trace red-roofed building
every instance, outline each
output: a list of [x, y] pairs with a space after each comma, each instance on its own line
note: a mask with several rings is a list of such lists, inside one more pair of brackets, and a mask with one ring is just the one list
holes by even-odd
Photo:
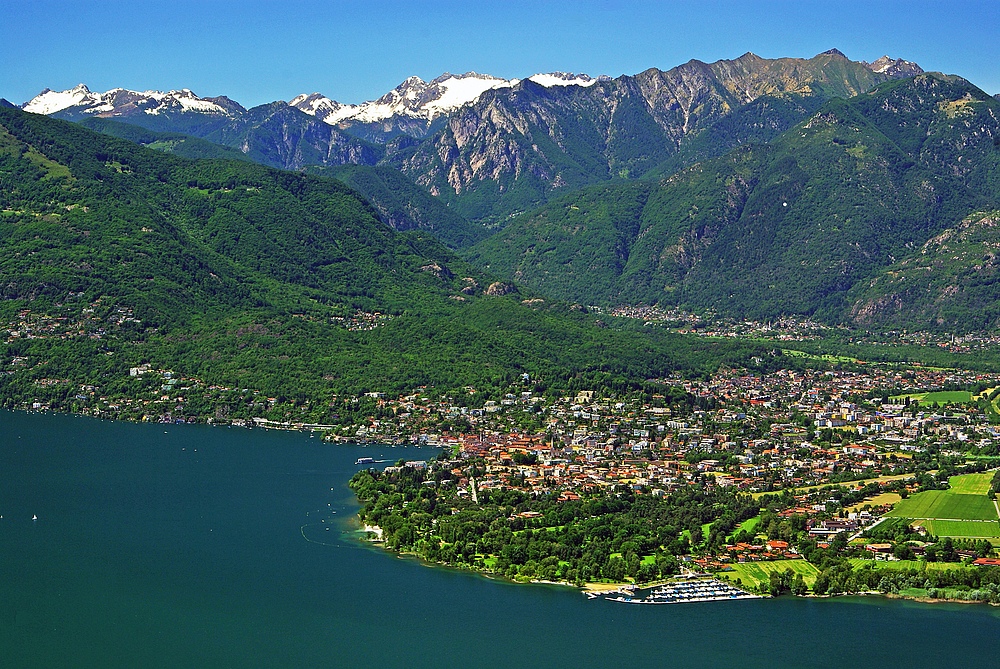
[[992, 558], [979, 558], [974, 560], [972, 564], [978, 566], [1000, 566], [1000, 559]]

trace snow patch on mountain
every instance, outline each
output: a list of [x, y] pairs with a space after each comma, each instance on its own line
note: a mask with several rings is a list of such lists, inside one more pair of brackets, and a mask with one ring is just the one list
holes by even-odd
[[326, 97], [317, 92], [311, 94], [302, 94], [289, 101], [289, 105], [297, 108], [306, 113], [314, 116], [332, 125], [333, 125], [357, 112], [358, 105], [345, 105]]
[[884, 74], [891, 77], [903, 77], [914, 76], [923, 72], [923, 69], [915, 63], [901, 59], [894, 59], [886, 54], [873, 62], [869, 63], [862, 61], [865, 66], [877, 73]]
[[591, 77], [585, 74], [578, 75], [570, 73], [555, 72], [555, 73], [536, 74], [528, 78], [532, 81], [545, 87], [560, 86], [577, 86], [588, 87], [596, 83], [600, 79]]
[[[473, 73], [458, 76], [444, 75], [432, 81], [426, 92], [433, 91], [431, 99], [421, 107], [430, 119], [448, 113], [476, 100], [486, 91], [499, 88], [509, 88], [517, 83], [518, 79], [508, 80]], [[435, 87], [441, 92], [434, 91]]]

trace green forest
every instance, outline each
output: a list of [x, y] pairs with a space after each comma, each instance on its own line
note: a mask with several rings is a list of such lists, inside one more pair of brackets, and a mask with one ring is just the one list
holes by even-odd
[[723, 362], [743, 363], [769, 349], [752, 344], [723, 345], [601, 321], [581, 307], [529, 293], [480, 272], [421, 229], [398, 232], [384, 225], [371, 205], [339, 181], [226, 160], [185, 160], [64, 122], [6, 109], [0, 111], [0, 279], [0, 317], [8, 334], [3, 343], [8, 372], [0, 380], [6, 402], [39, 401], [70, 408], [83, 385], [99, 386], [98, 394], [141, 392], [128, 370], [143, 363], [212, 385], [248, 389], [293, 403], [304, 417], [323, 420], [331, 396], [372, 391], [393, 392], [431, 384], [444, 391], [472, 385], [494, 394], [525, 372], [549, 384], [567, 384], [577, 377], [608, 382], [636, 382], [680, 369], [704, 375]]

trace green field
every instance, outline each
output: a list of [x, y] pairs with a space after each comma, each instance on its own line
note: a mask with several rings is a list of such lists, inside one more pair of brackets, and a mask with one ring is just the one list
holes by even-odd
[[[807, 352], [793, 349], [782, 349], [782, 354], [792, 357], [796, 357], [827, 362], [852, 363], [861, 363], [865, 362], [853, 357], [845, 356], [838, 356], [830, 354], [811, 354]], [[763, 341], [771, 341], [769, 340], [760, 340]]]
[[989, 494], [994, 472], [983, 472], [983, 473], [954, 476], [949, 478], [950, 491], [959, 494], [982, 495], [988, 496]]
[[993, 498], [988, 495], [994, 472], [952, 476], [949, 480], [950, 489], [927, 491], [913, 495], [896, 503], [887, 516], [906, 519], [920, 524], [932, 535], [940, 536], [1000, 539], [1000, 520]]
[[936, 536], [942, 536], [972, 538], [1000, 538], [1000, 521], [963, 521], [930, 519], [916, 520], [925, 527], [928, 532]]
[[913, 569], [923, 571], [948, 570], [965, 568], [961, 562], [945, 563], [947, 562], [927, 562], [916, 560], [882, 561], [878, 561], [858, 558], [850, 559], [851, 566], [855, 569], [860, 569], [865, 567], [874, 565], [876, 569], [885, 569], [900, 570]]
[[897, 503], [887, 515], [891, 517], [902, 517], [918, 519], [978, 520], [998, 520], [997, 511], [992, 499], [984, 495], [954, 493], [952, 490], [932, 490], [913, 495]]
[[807, 586], [812, 587], [819, 573], [817, 568], [805, 560], [779, 560], [777, 561], [763, 562], [731, 563], [732, 571], [719, 574], [733, 581], [738, 577], [744, 585], [768, 587], [771, 572], [783, 572], [788, 568], [797, 574], [801, 573]]
[[964, 404], [972, 401], [972, 394], [968, 391], [936, 391], [938, 392], [920, 393], [913, 393], [892, 398], [895, 401], [902, 401], [907, 398], [918, 401], [921, 406], [929, 406], [935, 403], [940, 405], [951, 404]]
[[761, 516], [755, 516], [739, 524], [733, 532], [734, 535], [742, 530], [750, 533], [754, 532], [761, 519]]

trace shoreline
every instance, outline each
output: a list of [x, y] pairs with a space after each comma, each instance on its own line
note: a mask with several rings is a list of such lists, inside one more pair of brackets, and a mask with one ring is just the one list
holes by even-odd
[[[502, 575], [477, 568], [473, 565], [453, 564], [430, 561], [414, 553], [404, 553], [388, 549], [382, 546], [383, 551], [416, 559], [428, 566], [438, 566], [476, 574], [486, 578], [518, 585], [549, 585], [574, 588], [584, 594], [600, 595], [629, 590], [653, 588], [668, 583], [673, 579], [656, 581], [643, 584], [628, 583], [585, 582], [582, 586], [566, 581], [552, 581], [537, 579], [525, 581], [509, 579]], [[207, 425], [215, 427], [242, 427], [248, 429], [312, 432], [319, 431], [300, 424], [274, 423], [267, 425], [258, 423], [252, 419], [241, 425], [234, 421], [216, 421], [211, 418], [201, 418], [204, 422], [171, 423], [148, 421], [121, 416], [115, 417], [94, 416], [83, 412], [55, 409], [33, 409], [14, 407], [5, 410], [27, 414], [53, 414], [137, 424], [145, 423], [167, 425], [181, 424], [192, 425]], [[809, 599], [833, 599], [843, 597], [875, 597], [916, 602], [924, 604], [983, 604], [1000, 607], [1000, 603], [965, 599], [920, 597], [873, 591], [869, 592], [842, 593], [817, 595], [812, 593], [794, 596]], [[374, 538], [367, 537], [362, 540], [371, 544], [384, 544], [383, 529], [377, 526], [364, 525], [357, 531], [375, 534]], [[347, 443], [354, 444], [387, 443], [382, 441], [355, 440], [345, 441], [334, 439], [328, 443]], [[711, 577], [715, 578], [714, 574], [705, 574]], [[765, 596], [768, 600], [774, 597]]]
[[[547, 585], [573, 588], [592, 599], [616, 593], [629, 593], [636, 590], [652, 589], [674, 582], [681, 582], [707, 578], [719, 579], [717, 575], [710, 573], [700, 574], [696, 577], [678, 575], [672, 578], [659, 580], [641, 584], [626, 582], [589, 582], [579, 585], [570, 582], [535, 579], [524, 581], [509, 579], [502, 575], [476, 568], [471, 565], [460, 565], [428, 560], [415, 553], [394, 551], [384, 547], [383, 532], [381, 527], [370, 525], [364, 525], [357, 531], [375, 535], [375, 538], [367, 537], [362, 540], [370, 544], [383, 544], [382, 550], [400, 557], [414, 558], [429, 568], [442, 567], [475, 574], [482, 577], [515, 585]], [[981, 604], [1000, 607], [1000, 603], [961, 599], [918, 597], [874, 591], [851, 593], [790, 595], [788, 597], [818, 600], [832, 600], [845, 597], [883, 598], [927, 604]], [[761, 599], [778, 599], [784, 596], [759, 595], [744, 588], [738, 588], [749, 594]]]

